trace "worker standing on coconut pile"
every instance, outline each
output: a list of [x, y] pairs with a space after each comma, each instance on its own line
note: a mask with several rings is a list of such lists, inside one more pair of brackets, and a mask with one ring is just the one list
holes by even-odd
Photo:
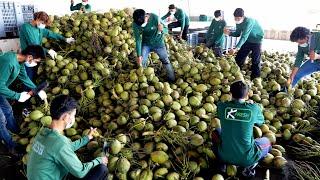
[[134, 23], [133, 24], [133, 32], [135, 39], [136, 43], [137, 61], [138, 65], [143, 65], [141, 66], [146, 67], [148, 63], [148, 57], [151, 51], [157, 53], [166, 70], [167, 74], [168, 81], [173, 82], [175, 78], [174, 70], [171, 63], [169, 59], [164, 40], [165, 34], [167, 30], [159, 20], [158, 16], [154, 14], [150, 13], [146, 13], [143, 9], [138, 9], [134, 11], [133, 16]]
[[179, 34], [179, 39], [182, 39], [187, 41], [187, 36], [189, 29], [189, 18], [185, 12], [181, 9], [174, 6], [176, 5], [173, 4], [169, 5], [169, 12], [160, 19], [165, 20], [170, 23], [168, 25], [169, 31], [172, 31], [173, 28], [181, 27], [181, 31]]
[[234, 12], [234, 16], [236, 23], [236, 31], [232, 32], [228, 29], [224, 30], [225, 34], [230, 36], [237, 37], [241, 36], [241, 37], [235, 48], [230, 50], [228, 54], [233, 54], [237, 52], [237, 54], [235, 58], [236, 62], [240, 68], [242, 68], [248, 55], [251, 51], [252, 62], [251, 69], [251, 81], [255, 78], [260, 77], [261, 65], [260, 60], [261, 62], [261, 45], [264, 35], [263, 30], [257, 21], [257, 20], [250, 18], [244, 16], [244, 10], [241, 8], [237, 8]]
[[[299, 81], [299, 80], [306, 76], [307, 76], [315, 72], [316, 72], [320, 71], [320, 55], [317, 53], [320, 53], [320, 32], [318, 32], [310, 33], [310, 32], [307, 28], [303, 27], [296, 27], [292, 32], [290, 36], [290, 41], [298, 43], [298, 51], [296, 55], [296, 58], [293, 69], [287, 82], [288, 86], [292, 85], [294, 88]], [[309, 60], [307, 60], [303, 63], [305, 56], [305, 55], [309, 55]]]
[[75, 122], [75, 118], [77, 105], [77, 100], [65, 95], [61, 95], [54, 98], [49, 109], [53, 120], [51, 124], [48, 128], [43, 128], [39, 131], [34, 140], [31, 151], [30, 150], [27, 166], [27, 178], [30, 180], [44, 180], [48, 179], [55, 180], [60, 180], [66, 178], [70, 173], [73, 177], [89, 180], [102, 180], [106, 179], [108, 158], [105, 156], [96, 158], [90, 162], [82, 163], [77, 156], [75, 152], [76, 151], [87, 144], [93, 137], [97, 133], [96, 129], [91, 128], [88, 135], [83, 136], [81, 139], [73, 142], [70, 139], [63, 135], [65, 129], [71, 128]]
[[[42, 41], [43, 37], [64, 41], [70, 44], [76, 41], [71, 36], [70, 38], [66, 38], [59, 34], [53, 32], [45, 28], [47, 26], [51, 23], [49, 19], [49, 17], [47, 13], [41, 11], [34, 14], [34, 18], [31, 22], [27, 22], [22, 25], [20, 32], [20, 44], [21, 50], [24, 50], [27, 46], [32, 45], [42, 45]], [[34, 81], [36, 77], [35, 77], [37, 70], [37, 63], [29, 64], [30, 63], [25, 63], [27, 73], [30, 79]], [[54, 60], [57, 55], [57, 53], [52, 49], [48, 50], [44, 49], [51, 57]]]
[[222, 50], [224, 43], [224, 29], [226, 25], [226, 22], [224, 21], [223, 12], [220, 10], [216, 10], [214, 13], [215, 18], [213, 19], [211, 24], [206, 35], [206, 46], [213, 49], [214, 53], [216, 57], [221, 57], [222, 55]]
[[[0, 137], [1, 141], [4, 141], [6, 146], [11, 154], [17, 155], [19, 148], [17, 148], [17, 144], [12, 140], [9, 130], [13, 133], [19, 133], [19, 127], [14, 117], [12, 108], [7, 99], [11, 99], [16, 100], [20, 102], [24, 102], [28, 100], [31, 96], [31, 94], [27, 92], [20, 93], [13, 91], [8, 88], [18, 77], [23, 83], [25, 85], [31, 89], [35, 89], [36, 87], [34, 83], [30, 79], [27, 75], [25, 68], [24, 63], [30, 63], [28, 64], [36, 63], [40, 62], [40, 60], [45, 58], [45, 52], [41, 46], [32, 45], [25, 48], [22, 52], [18, 54], [13, 52], [8, 52], [0, 55], [0, 119]], [[42, 89], [38, 94], [42, 100], [46, 99], [47, 97], [46, 93]]]
[[271, 149], [271, 144], [268, 138], [264, 137], [262, 138], [254, 139], [253, 132], [253, 128], [254, 124], [261, 125], [264, 123], [264, 117], [260, 107], [252, 102], [247, 102], [249, 89], [247, 85], [242, 81], [237, 81], [232, 83], [230, 89], [233, 100], [229, 102], [222, 102], [218, 103], [218, 117], [220, 120], [221, 128], [213, 132], [212, 137], [214, 144], [218, 144], [217, 148], [219, 159], [226, 163], [240, 166], [245, 168], [243, 172], [243, 176], [255, 176], [255, 171], [254, 169], [257, 164], [257, 162], [265, 157]]
[[82, 3], [77, 3], [79, 4], [74, 5], [74, 0], [71, 0], [70, 11], [73, 11], [78, 10], [85, 13], [87, 12], [91, 12], [91, 6], [92, 5], [88, 4], [88, 0], [82, 0]]

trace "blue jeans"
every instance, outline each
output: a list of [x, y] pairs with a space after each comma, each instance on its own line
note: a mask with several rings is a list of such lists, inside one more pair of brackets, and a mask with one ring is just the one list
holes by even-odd
[[149, 57], [150, 52], [154, 52], [157, 53], [167, 72], [168, 80], [172, 82], [173, 81], [175, 80], [175, 76], [173, 67], [172, 66], [168, 57], [168, 54], [166, 49], [165, 46], [155, 48], [151, 48], [150, 46], [143, 45], [142, 48], [142, 56], [143, 60], [142, 61], [142, 65], [143, 67], [147, 67], [148, 59], [148, 55]]
[[8, 130], [9, 130], [12, 132], [17, 133], [19, 130], [15, 119], [13, 115], [12, 107], [11, 106], [5, 97], [0, 95], [0, 139], [4, 141], [8, 149], [12, 149], [15, 148], [16, 144], [12, 139], [12, 138]]
[[302, 64], [302, 65], [298, 70], [297, 74], [295, 76], [292, 81], [292, 87], [294, 87], [299, 81], [299, 80], [308, 75], [312, 74], [312, 73], [320, 71], [320, 60], [315, 60], [312, 64], [310, 60], [309, 60]]
[[259, 149], [260, 147], [261, 152], [262, 152], [260, 156], [260, 160], [264, 158], [269, 152], [272, 149], [270, 140], [268, 138], [264, 137], [260, 138], [255, 139], [255, 144], [258, 145]]

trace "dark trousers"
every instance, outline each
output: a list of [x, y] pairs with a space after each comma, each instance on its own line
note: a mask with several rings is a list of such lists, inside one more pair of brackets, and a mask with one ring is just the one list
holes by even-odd
[[10, 150], [10, 149], [14, 149], [16, 147], [16, 143], [13, 140], [9, 131], [9, 130], [14, 133], [18, 133], [19, 132], [19, 128], [14, 117], [12, 108], [11, 106], [5, 97], [0, 95], [0, 140], [5, 142], [6, 147]]
[[223, 52], [222, 48], [215, 45], [216, 44], [209, 45], [211, 44], [206, 44], [207, 47], [212, 49], [216, 57], [222, 57], [223, 53]]
[[76, 178], [73, 176], [69, 174], [67, 179], [70, 180], [81, 180], [79, 179], [84, 180], [105, 180], [107, 176], [108, 172], [108, 170], [106, 166], [102, 164], [98, 165], [89, 171], [87, 175], [85, 177], [81, 178]]
[[251, 74], [251, 79], [253, 79], [257, 77], [260, 77], [261, 63], [260, 64], [261, 54], [261, 43], [253, 43], [245, 42], [238, 52], [235, 58], [236, 61], [239, 67], [242, 68], [243, 64], [244, 64], [246, 59], [250, 52], [252, 52], [251, 56], [252, 60], [252, 64], [251, 69], [252, 73]]
[[[168, 23], [168, 28], [171, 32], [173, 28], [181, 27], [181, 24], [178, 20], [177, 22], [173, 22], [169, 24]], [[187, 35], [189, 31], [189, 25], [185, 25], [184, 30], [183, 28], [182, 39], [183, 39], [187, 41]]]

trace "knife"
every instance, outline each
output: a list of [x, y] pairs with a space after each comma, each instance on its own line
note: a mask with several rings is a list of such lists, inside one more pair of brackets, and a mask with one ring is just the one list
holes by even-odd
[[42, 90], [46, 89], [49, 85], [50, 84], [46, 81], [43, 82], [34, 89], [28, 92], [28, 94], [32, 96], [37, 94]]

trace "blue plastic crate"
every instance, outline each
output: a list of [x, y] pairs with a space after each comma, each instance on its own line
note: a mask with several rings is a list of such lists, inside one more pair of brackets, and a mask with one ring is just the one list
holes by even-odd
[[198, 34], [199, 33], [195, 32], [193, 33], [188, 34], [188, 41], [187, 41], [190, 46], [195, 47], [198, 43], [198, 37], [199, 39]]

